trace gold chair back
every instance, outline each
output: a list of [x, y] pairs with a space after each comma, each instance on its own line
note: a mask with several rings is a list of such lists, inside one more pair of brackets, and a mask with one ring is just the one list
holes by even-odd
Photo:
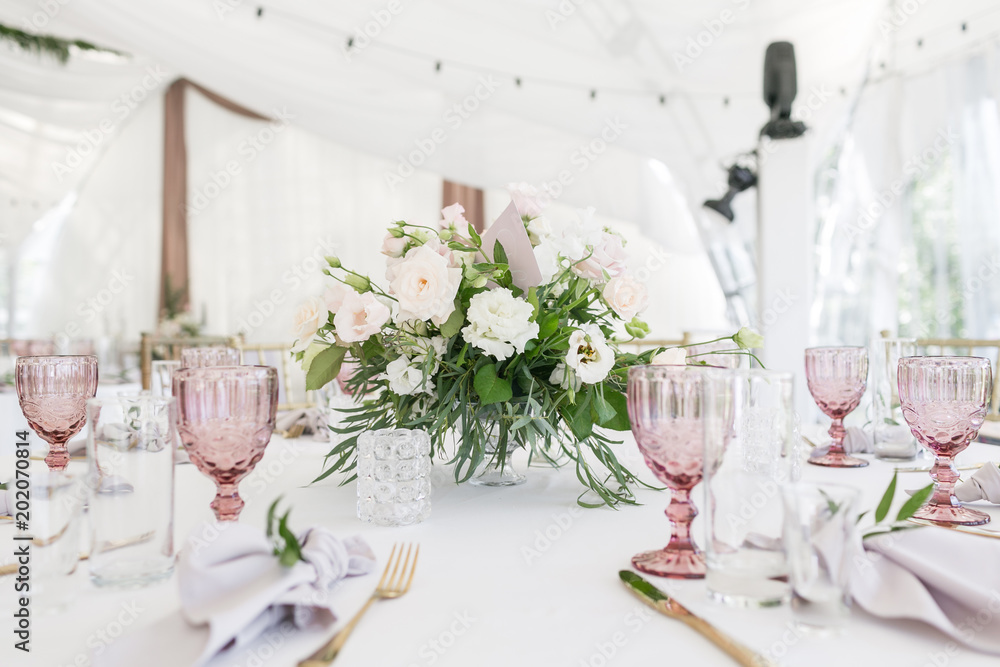
[[305, 374], [291, 356], [291, 345], [284, 343], [248, 343], [241, 341], [234, 346], [241, 351], [242, 363], [276, 367], [279, 373], [280, 382], [279, 386], [278, 411], [309, 408], [315, 406], [314, 394], [305, 390]]

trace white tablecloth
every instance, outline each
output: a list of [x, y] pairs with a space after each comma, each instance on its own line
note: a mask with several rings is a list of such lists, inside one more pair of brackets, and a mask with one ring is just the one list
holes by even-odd
[[[527, 484], [506, 490], [453, 485], [448, 468], [436, 468], [432, 515], [423, 525], [394, 529], [363, 525], [355, 516], [354, 485], [338, 487], [335, 477], [311, 486], [327, 445], [304, 439], [285, 441], [275, 437], [257, 470], [240, 486], [247, 503], [241, 520], [262, 527], [269, 502], [281, 493], [292, 510], [293, 528], [318, 523], [345, 534], [362, 534], [379, 554], [379, 573], [394, 541], [420, 542], [420, 562], [411, 591], [401, 599], [377, 603], [361, 623], [335, 663], [342, 667], [566, 665], [574, 667], [653, 664], [729, 665], [729, 659], [683, 624], [652, 613], [625, 591], [617, 576], [636, 552], [665, 545], [670, 529], [662, 512], [669, 498], [666, 492], [640, 491], [641, 507], [580, 510], [575, 503], [579, 490], [573, 469], [529, 468]], [[847, 637], [832, 639], [800, 636], [792, 630], [789, 607], [764, 610], [732, 609], [708, 601], [703, 582], [655, 580], [693, 610], [744, 642], [791, 665], [825, 666], [922, 665], [976, 666], [997, 665], [997, 658], [962, 649], [955, 653], [949, 639], [922, 623], [879, 621], [856, 609]], [[98, 590], [88, 582], [85, 562], [71, 579], [81, 592], [74, 606], [60, 615], [34, 618], [31, 658], [11, 649], [12, 578], [0, 579], [0, 665], [88, 666], [90, 655], [122, 635], [149, 624], [178, 608], [176, 576], [164, 583], [135, 591]], [[218, 667], [292, 666], [325, 640], [320, 634], [275, 634], [234, 656], [213, 662]], [[198, 523], [209, 518], [214, 486], [191, 465], [177, 467], [176, 532], [181, 539]], [[892, 473], [892, 465], [877, 461], [860, 470], [835, 470], [806, 466], [807, 479], [854, 483], [864, 490], [863, 507], [874, 508]], [[338, 593], [341, 620], [351, 617], [374, 587], [377, 575], [346, 581]], [[976, 444], [959, 457], [960, 462], [1000, 460], [999, 448]], [[630, 438], [620, 448], [622, 459], [651, 480]], [[11, 562], [12, 525], [0, 525], [0, 562]], [[901, 488], [915, 488], [928, 483], [927, 473], [901, 474]], [[12, 459], [2, 458], [0, 470], [12, 469]]]

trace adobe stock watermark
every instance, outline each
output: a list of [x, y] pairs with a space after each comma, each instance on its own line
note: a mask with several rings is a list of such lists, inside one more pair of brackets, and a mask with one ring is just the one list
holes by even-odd
[[673, 52], [673, 59], [678, 72], [682, 73], [699, 58], [723, 35], [729, 25], [735, 22], [738, 13], [746, 10], [751, 5], [751, 0], [733, 0], [732, 4], [737, 9], [727, 8], [720, 11], [717, 15], [701, 22], [704, 28], [694, 35], [689, 36], [682, 50]]
[[565, 22], [577, 12], [579, 7], [590, 0], [560, 0], [555, 9], [546, 9], [545, 14], [550, 30], [556, 30], [558, 26]]
[[904, 0], [901, 2], [893, 2], [887, 11], [887, 15], [879, 20], [876, 25], [882, 37], [885, 38], [902, 28], [919, 10], [928, 0]]
[[64, 349], [68, 346], [69, 342], [80, 335], [82, 330], [81, 324], [88, 324], [96, 320], [117, 298], [120, 294], [124, 293], [135, 280], [135, 275], [123, 267], [117, 267], [111, 270], [111, 277], [103, 288], [99, 289], [94, 295], [77, 304], [76, 311], [78, 318], [69, 322], [58, 332], [53, 337], [58, 348]]
[[276, 311], [278, 306], [285, 303], [289, 291], [294, 293], [309, 278], [328, 265], [324, 257], [338, 254], [338, 245], [331, 234], [317, 238], [312, 250], [309, 254], [292, 264], [281, 276], [281, 285], [272, 288], [263, 298], [255, 299], [251, 311], [237, 324], [237, 332], [246, 337], [263, 325]]
[[112, 115], [101, 120], [95, 128], [83, 131], [83, 138], [73, 146], [69, 147], [62, 162], [57, 161], [52, 163], [53, 172], [60, 182], [82, 164], [85, 158], [93, 153], [115, 132], [117, 128], [150, 94], [159, 88], [169, 74], [158, 65], [146, 67], [145, 74], [137, 84], [123, 93], [111, 103]]
[[99, 657], [119, 638], [131, 627], [145, 610], [135, 601], [121, 603], [121, 608], [107, 624], [88, 635], [84, 642], [88, 651], [77, 654], [72, 662], [66, 664], [65, 667], [88, 667], [93, 664], [90, 656]]
[[582, 513], [582, 509], [577, 505], [569, 506], [565, 511], [550, 515], [552, 520], [544, 529], [535, 529], [534, 534], [534, 541], [529, 545], [521, 545], [520, 552], [525, 563], [529, 566], [551, 548], [553, 544], [563, 537], [573, 526], [577, 519]]
[[[596, 642], [592, 653], [588, 656], [579, 660], [578, 667], [606, 667], [618, 654], [622, 648], [628, 644], [630, 639], [640, 632], [653, 618], [654, 613], [645, 607], [636, 606], [623, 617], [622, 622], [624, 629], [615, 630], [606, 640]], [[671, 592], [677, 586], [669, 581], [665, 584], [657, 583], [659, 587]]]
[[402, 0], [388, 0], [384, 8], [372, 10], [370, 14], [372, 18], [360, 26], [355, 26], [350, 39], [341, 49], [346, 62], [352, 62], [353, 58], [361, 53], [371, 45], [404, 9]]
[[876, 194], [860, 212], [855, 223], [844, 228], [849, 240], [867, 232], [873, 228], [881, 217], [906, 190], [909, 184], [916, 180], [930, 169], [952, 145], [961, 138], [950, 126], [939, 131], [930, 145], [917, 154], [912, 156], [904, 163], [901, 176], [893, 180], [888, 187]]
[[560, 197], [566, 188], [572, 185], [580, 175], [584, 172], [607, 151], [609, 147], [617, 141], [630, 126], [616, 116], [613, 118], [605, 119], [605, 123], [598, 135], [585, 144], [581, 144], [570, 156], [569, 162], [573, 169], [563, 169], [559, 171], [554, 179], [544, 182], [541, 186], [537, 200], [542, 206], [546, 206]]
[[284, 107], [272, 111], [273, 120], [269, 121], [265, 127], [250, 135], [237, 146], [237, 153], [241, 159], [228, 160], [223, 169], [212, 172], [209, 181], [199, 188], [195, 188], [185, 204], [185, 210], [189, 219], [193, 219], [202, 212], [232, 183], [234, 178], [241, 174], [244, 166], [253, 162], [258, 156], [263, 151], [286, 129], [295, 116]]
[[444, 630], [421, 645], [417, 652], [422, 661], [410, 663], [408, 667], [421, 667], [421, 665], [429, 666], [434, 664], [454, 646], [462, 636], [468, 632], [478, 620], [467, 611], [454, 612], [452, 619]]
[[27, 32], [34, 33], [44, 29], [53, 18], [58, 15], [62, 8], [68, 4], [71, 0], [38, 0], [36, 4], [40, 11], [35, 12], [29, 17], [23, 17], [21, 23], [23, 29]]
[[397, 156], [397, 166], [392, 170], [386, 171], [384, 175], [386, 184], [392, 192], [426, 162], [448, 138], [448, 130], [456, 130], [490, 98], [502, 83], [492, 75], [484, 75], [479, 77], [478, 83], [473, 91], [458, 102], [452, 105], [442, 116], [443, 126], [437, 126], [424, 136], [414, 140], [414, 149], [409, 151], [405, 156], [401, 154]]

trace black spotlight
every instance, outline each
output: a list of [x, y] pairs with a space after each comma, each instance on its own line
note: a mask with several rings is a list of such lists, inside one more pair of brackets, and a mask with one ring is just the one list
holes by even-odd
[[771, 118], [762, 128], [760, 134], [775, 139], [786, 139], [799, 137], [806, 132], [806, 124], [791, 119], [792, 103], [797, 93], [797, 80], [794, 46], [789, 42], [774, 42], [767, 47], [765, 55], [763, 85], [763, 97], [771, 112]]
[[717, 212], [732, 223], [735, 217], [731, 207], [732, 202], [736, 195], [756, 185], [757, 179], [756, 175], [749, 167], [733, 164], [728, 171], [728, 190], [722, 198], [717, 200], [705, 200], [703, 206]]

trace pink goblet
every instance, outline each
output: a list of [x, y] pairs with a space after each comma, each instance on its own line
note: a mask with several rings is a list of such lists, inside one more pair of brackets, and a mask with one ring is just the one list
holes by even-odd
[[173, 394], [178, 404], [178, 429], [183, 444], [192, 462], [204, 474], [212, 478], [218, 489], [211, 506], [218, 521], [236, 521], [245, 503], [239, 496], [238, 483], [251, 472], [262, 456], [274, 429], [277, 404], [278, 380], [276, 368], [261, 366], [211, 367], [178, 369], [173, 375]]
[[703, 552], [691, 541], [690, 524], [698, 513], [690, 498], [690, 490], [701, 481], [703, 472], [703, 433], [702, 398], [703, 368], [683, 366], [636, 366], [629, 370], [627, 403], [632, 431], [646, 463], [660, 481], [673, 490], [671, 500], [665, 512], [672, 525], [672, 533], [668, 545], [663, 549], [641, 553], [632, 558], [633, 566], [640, 571], [659, 576], [690, 579], [704, 578], [706, 570]]
[[990, 360], [984, 358], [970, 357], [902, 357], [898, 366], [898, 387], [902, 413], [913, 434], [921, 444], [937, 456], [929, 474], [936, 484], [928, 502], [915, 513], [915, 518], [941, 523], [969, 525], [981, 525], [990, 522], [990, 516], [983, 512], [963, 507], [954, 494], [954, 486], [959, 477], [954, 466], [954, 457], [976, 437], [985, 418], [992, 385]]
[[846, 432], [842, 420], [857, 407], [866, 390], [868, 367], [867, 349], [863, 347], [827, 347], [805, 349], [806, 376], [808, 388], [818, 406], [832, 421], [829, 431], [832, 441], [826, 454], [810, 458], [808, 463], [829, 467], [844, 468], [863, 467], [869, 465], [868, 461], [846, 454], [843, 448], [843, 442]]
[[20, 356], [15, 363], [15, 385], [21, 409], [30, 427], [50, 445], [45, 461], [51, 471], [64, 470], [70, 460], [66, 443], [86, 425], [86, 401], [95, 396], [98, 382], [98, 364], [96, 356], [58, 356]]

